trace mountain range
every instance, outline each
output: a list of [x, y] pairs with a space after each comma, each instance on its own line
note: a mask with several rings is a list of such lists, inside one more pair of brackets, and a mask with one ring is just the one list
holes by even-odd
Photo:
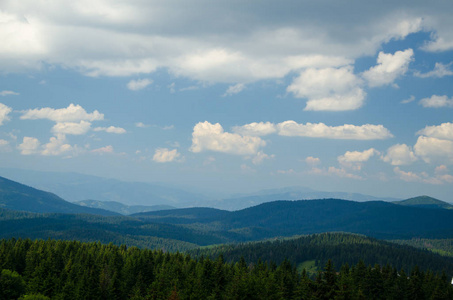
[[376, 197], [355, 193], [317, 191], [306, 187], [290, 187], [275, 189], [268, 189], [251, 193], [231, 195], [222, 197], [218, 196], [207, 195], [202, 191], [193, 191], [182, 188], [155, 183], [137, 182], [129, 182], [75, 173], [46, 172], [17, 169], [1, 168], [0, 175], [36, 188], [53, 193], [70, 202], [77, 202], [84, 201], [83, 206], [98, 207], [99, 203], [85, 201], [90, 200], [107, 202], [114, 201], [129, 206], [144, 206], [167, 205], [180, 208], [187, 207], [210, 207], [234, 211], [257, 205], [263, 203], [278, 200], [292, 200], [333, 198], [356, 201], [396, 201], [401, 199], [386, 197]]

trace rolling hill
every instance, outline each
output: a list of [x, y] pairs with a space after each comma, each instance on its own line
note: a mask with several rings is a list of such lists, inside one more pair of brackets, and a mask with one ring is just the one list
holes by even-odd
[[453, 205], [449, 203], [440, 200], [427, 196], [418, 196], [401, 201], [397, 201], [393, 202], [393, 203], [400, 205], [425, 208], [438, 209], [453, 209]]
[[42, 213], [56, 213], [79, 214], [91, 214], [107, 216], [117, 215], [117, 213], [101, 209], [84, 207], [68, 202], [59, 197], [54, 194], [36, 189], [10, 180], [0, 176], [0, 208], [4, 208], [12, 210]]

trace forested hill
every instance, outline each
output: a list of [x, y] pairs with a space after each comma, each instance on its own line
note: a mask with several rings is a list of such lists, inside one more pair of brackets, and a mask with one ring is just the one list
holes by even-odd
[[399, 270], [403, 269], [407, 272], [416, 266], [423, 270], [444, 271], [453, 276], [453, 258], [441, 256], [428, 251], [375, 239], [360, 235], [341, 233], [322, 233], [294, 238], [274, 239], [266, 241], [221, 245], [213, 247], [204, 247], [191, 250], [188, 253], [195, 257], [208, 257], [215, 260], [221, 254], [226, 262], [238, 262], [243, 257], [246, 261], [253, 262], [260, 260], [264, 262], [273, 262], [279, 264], [286, 259], [297, 265], [311, 266], [316, 269], [322, 269], [330, 258], [338, 270], [345, 264], [354, 265], [362, 261], [367, 265], [390, 265], [395, 267]]
[[238, 233], [258, 239], [279, 236], [288, 236], [298, 234], [307, 234], [331, 231], [340, 231], [358, 233], [385, 239], [420, 237], [445, 238], [453, 236], [453, 210], [437, 210], [397, 205], [380, 201], [374, 201], [362, 203], [335, 199], [326, 199], [322, 200], [278, 201], [263, 204], [234, 212], [207, 210], [205, 214], [193, 214], [193, 209], [184, 209], [145, 213], [133, 216], [151, 222], [178, 224], [191, 224], [195, 227], [202, 223], [204, 228], [220, 228]]
[[343, 265], [337, 273], [333, 265], [329, 260], [322, 271], [318, 272], [315, 279], [309, 278], [306, 272], [299, 273], [289, 260], [285, 260], [279, 265], [259, 262], [255, 263], [243, 259], [233, 264], [227, 263], [220, 257], [214, 261], [206, 258], [195, 259], [180, 253], [170, 253], [96, 243], [87, 244], [73, 241], [69, 242], [49, 240], [44, 241], [12, 240], [0, 241], [0, 299], [93, 299], [155, 299], [159, 300], [176, 299], [271, 299], [279, 300], [296, 299], [453, 299], [453, 287], [450, 283], [451, 277], [431, 270], [423, 271], [416, 267], [409, 272], [387, 265], [383, 266], [379, 265], [368, 266], [363, 263], [351, 266]]
[[41, 213], [48, 213], [87, 214], [92, 214], [108, 216], [118, 215], [117, 213], [101, 209], [80, 206], [66, 201], [54, 194], [33, 188], [10, 180], [0, 176], [0, 208], [5, 208], [13, 210], [22, 211]]
[[441, 209], [453, 209], [453, 205], [443, 201], [427, 196], [418, 196], [401, 201], [397, 201], [393, 202], [392, 203], [400, 205], [418, 207], [424, 208]]

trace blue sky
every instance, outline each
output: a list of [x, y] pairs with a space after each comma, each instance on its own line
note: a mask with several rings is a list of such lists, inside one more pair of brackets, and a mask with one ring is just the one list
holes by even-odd
[[134, 181], [160, 182], [218, 192], [245, 192], [259, 189], [299, 185], [327, 191], [359, 192], [379, 196], [407, 197], [425, 193], [453, 203], [453, 3], [448, 1], [381, 1], [371, 4], [366, 1], [238, 1], [26, 1], [1, 1], [0, 7], [0, 166], [48, 171], [70, 171]]

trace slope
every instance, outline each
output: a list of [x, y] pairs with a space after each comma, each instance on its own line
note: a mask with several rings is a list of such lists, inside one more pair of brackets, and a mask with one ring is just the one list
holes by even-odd
[[85, 207], [70, 203], [51, 193], [43, 191], [12, 181], [3, 177], [0, 177], [0, 207], [12, 210], [24, 211], [41, 213], [45, 212], [52, 213], [66, 213], [79, 214], [83, 213], [109, 216], [118, 215], [116, 213], [101, 209]]
[[450, 204], [446, 202], [424, 195], [425, 196], [420, 196], [411, 198], [401, 201], [396, 201], [392, 203], [396, 203], [394, 204], [409, 206], [426, 208], [439, 209], [453, 209], [453, 205]]

